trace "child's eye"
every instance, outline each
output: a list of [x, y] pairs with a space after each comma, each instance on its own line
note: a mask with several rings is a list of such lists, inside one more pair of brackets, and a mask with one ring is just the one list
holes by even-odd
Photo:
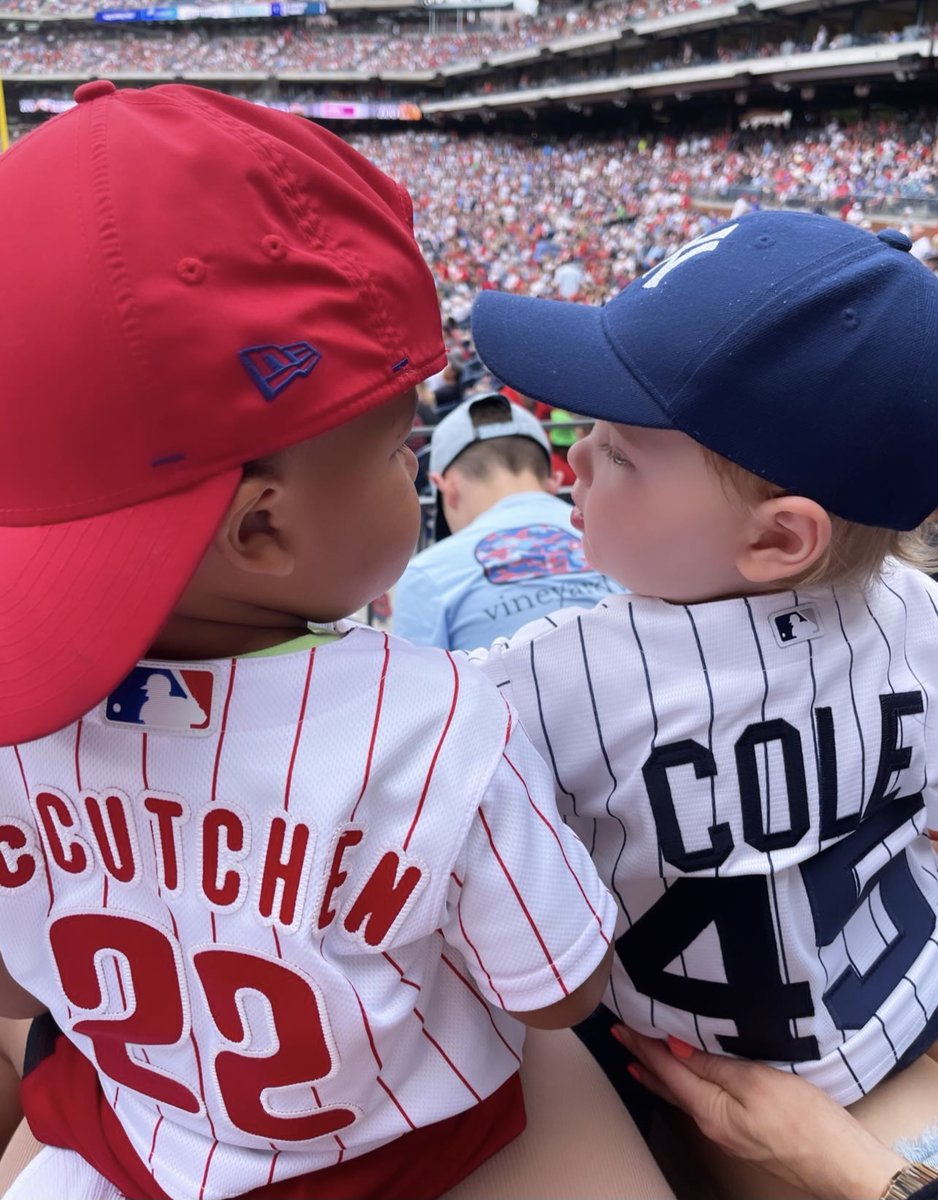
[[628, 467], [633, 465], [630, 460], [623, 455], [617, 448], [608, 443], [603, 443], [600, 447], [602, 453], [616, 466]]

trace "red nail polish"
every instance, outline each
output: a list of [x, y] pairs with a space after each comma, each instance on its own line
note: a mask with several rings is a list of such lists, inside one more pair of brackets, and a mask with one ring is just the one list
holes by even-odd
[[640, 1083], [642, 1082], [639, 1068], [634, 1062], [626, 1068], [628, 1073], [635, 1081]]
[[666, 1038], [668, 1046], [674, 1056], [683, 1060], [689, 1059], [695, 1052], [695, 1048], [690, 1045], [671, 1035]]

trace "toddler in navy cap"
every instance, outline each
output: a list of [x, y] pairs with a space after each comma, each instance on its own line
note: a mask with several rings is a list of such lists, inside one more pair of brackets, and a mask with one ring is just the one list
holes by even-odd
[[632, 591], [586, 612], [562, 612], [493, 647], [485, 668], [518, 708], [527, 731], [552, 764], [560, 811], [584, 839], [620, 906], [616, 956], [606, 1002], [632, 1029], [716, 1052], [766, 1060], [811, 1080], [875, 1124], [900, 1089], [921, 1129], [938, 1113], [938, 1063], [920, 1056], [938, 1036], [938, 873], [926, 830], [938, 822], [938, 588], [917, 566], [929, 561], [927, 522], [938, 500], [938, 280], [908, 253], [909, 239], [891, 230], [878, 236], [820, 216], [762, 212], [716, 228], [649, 272], [603, 308], [485, 293], [476, 302], [472, 325], [480, 356], [497, 377], [538, 400], [598, 418], [589, 436], [572, 447], [574, 515], [588, 561]]

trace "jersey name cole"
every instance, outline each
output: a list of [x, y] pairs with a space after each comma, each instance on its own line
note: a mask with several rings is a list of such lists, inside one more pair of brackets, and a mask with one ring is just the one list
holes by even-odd
[[[831, 706], [813, 709], [814, 739], [809, 762], [799, 728], [782, 717], [748, 724], [731, 745], [714, 751], [692, 738], [656, 746], [641, 768], [662, 859], [684, 874], [617, 940], [617, 956], [633, 985], [652, 1000], [710, 1018], [732, 1018], [735, 1032], [713, 1031], [721, 1051], [779, 1062], [814, 1062], [822, 1057], [817, 1034], [796, 1032], [798, 1021], [816, 1016], [810, 985], [786, 973], [785, 948], [778, 949], [778, 890], [773, 866], [766, 875], [718, 875], [741, 842], [765, 856], [807, 845], [810, 856], [800, 863], [799, 872], [812, 919], [813, 939], [819, 949], [844, 938], [848, 922], [868, 903], [874, 927], [882, 940], [876, 964], [864, 975], [848, 957], [844, 970], [828, 980], [822, 1000], [839, 1030], [858, 1030], [869, 1022], [928, 944], [935, 931], [934, 887], [923, 892], [901, 851], [877, 868], [867, 860], [893, 838], [918, 834], [917, 820], [924, 820], [922, 790], [897, 776], [924, 759], [923, 726], [901, 719], [925, 711], [922, 691], [880, 694], [880, 737], [875, 774], [866, 799], [839, 807], [836, 726]], [[697, 785], [705, 787], [720, 774], [717, 754], [731, 777], [730, 787], [739, 798], [740, 822], [735, 831], [727, 820], [706, 824], [705, 844], [693, 849], [678, 812], [700, 809], [689, 799], [695, 788], [681, 768], [691, 768]], [[710, 927], [718, 939], [723, 979], [701, 979], [668, 969]], [[809, 798], [809, 774], [818, 809], [812, 814]], [[770, 777], [774, 794], [770, 808], [764, 795]], [[775, 757], [779, 770], [769, 772], [768, 757]], [[882, 909], [878, 926], [872, 904]], [[815, 855], [820, 842], [833, 843]], [[674, 795], [683, 790], [683, 805]]]
[[[797, 727], [782, 717], [748, 724], [733, 745], [732, 752], [742, 820], [742, 835], [747, 845], [762, 853], [796, 846], [812, 832], [807, 779], [809, 771], [814, 771], [819, 805], [814, 840], [826, 841], [850, 833], [887, 803], [896, 803], [899, 793], [894, 776], [911, 765], [913, 746], [900, 744], [901, 717], [925, 711], [922, 691], [880, 694], [881, 732], [876, 774], [865, 802], [844, 813], [838, 810], [837, 754], [833, 708], [814, 708], [815, 760], [808, 764], [802, 737]], [[696, 780], [708, 780], [720, 774], [712, 749], [690, 738], [657, 746], [642, 765], [642, 772], [663, 858], [674, 867], [689, 873], [723, 865], [734, 848], [734, 837], [728, 821], [708, 826], [708, 847], [688, 850], [669, 779], [681, 767], [692, 766]], [[788, 816], [781, 828], [768, 828], [759, 759], [772, 748], [780, 753], [784, 786], [782, 793]], [[901, 799], [897, 809], [909, 816], [924, 806], [923, 794], [919, 791]], [[911, 726], [914, 735], [922, 727]]]
[[892, 1070], [935, 1026], [938, 1009], [938, 869], [924, 832], [927, 811], [938, 825], [938, 742], [932, 729], [938, 685], [938, 586], [918, 572], [896, 567], [867, 591], [818, 589], [684, 606], [638, 596], [612, 597], [591, 613], [565, 611], [493, 651], [484, 668], [518, 707], [525, 727], [553, 768], [560, 811], [583, 840], [620, 907], [616, 960], [607, 1001], [628, 1024], [647, 1034], [672, 1034], [707, 1049], [785, 1064], [850, 1104]]

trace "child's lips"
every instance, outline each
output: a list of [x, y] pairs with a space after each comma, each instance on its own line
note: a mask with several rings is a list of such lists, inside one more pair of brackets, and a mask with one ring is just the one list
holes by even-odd
[[583, 515], [579, 507], [575, 506], [571, 509], [570, 519], [571, 523], [574, 528], [581, 532], [583, 531], [584, 527]]

